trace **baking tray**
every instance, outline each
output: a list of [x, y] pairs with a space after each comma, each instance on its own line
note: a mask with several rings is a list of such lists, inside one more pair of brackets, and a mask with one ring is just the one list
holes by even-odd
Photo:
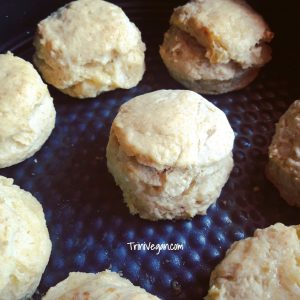
[[[94, 99], [84, 100], [73, 99], [50, 87], [50, 92], [54, 99], [57, 112], [56, 126], [50, 138], [39, 152], [31, 158], [15, 166], [0, 170], [0, 174], [14, 178], [16, 183], [36, 196], [43, 206], [53, 245], [51, 258], [34, 299], [38, 299], [52, 286], [67, 276], [70, 271], [97, 272], [108, 268], [121, 273], [135, 284], [164, 299], [201, 299], [207, 292], [210, 273], [221, 260], [232, 243], [251, 235], [256, 228], [262, 228], [279, 221], [288, 224], [300, 224], [300, 210], [287, 206], [263, 174], [267, 158], [267, 149], [274, 131], [274, 124], [294, 99], [300, 98], [300, 48], [297, 35], [298, 26], [297, 19], [299, 1], [254, 1], [250, 2], [266, 19], [277, 36], [273, 42], [273, 59], [250, 86], [240, 91], [207, 98], [225, 112], [236, 134], [234, 153], [235, 166], [229, 180], [217, 202], [209, 208], [206, 216], [198, 216], [190, 220], [149, 222], [129, 214], [121, 195], [106, 167], [105, 151], [110, 127], [120, 105], [135, 96], [158, 89], [177, 89], [183, 87], [170, 78], [158, 54], [158, 47], [168, 26], [168, 21], [173, 8], [185, 1], [156, 1], [111, 1], [122, 7], [131, 20], [139, 27], [147, 47], [146, 58], [147, 72], [138, 86], [129, 90], [119, 90], [105, 93]], [[0, 5], [0, 52], [4, 53], [9, 50], [31, 62], [33, 53], [32, 40], [37, 22], [68, 1], [34, 0], [19, 0], [9, 1], [1, 0]], [[177, 243], [183, 245], [183, 249], [176, 251], [131, 251], [129, 242], [158, 244], [163, 243]]]

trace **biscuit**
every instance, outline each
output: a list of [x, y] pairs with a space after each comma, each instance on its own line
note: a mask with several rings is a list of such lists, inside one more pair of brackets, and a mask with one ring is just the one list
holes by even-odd
[[268, 178], [278, 189], [282, 197], [291, 205], [300, 207], [300, 99], [294, 102], [280, 119], [276, 126], [276, 131], [269, 149], [269, 161], [266, 168], [266, 174]]
[[232, 153], [234, 134], [224, 113], [201, 96], [191, 91], [175, 90], [161, 90], [139, 96], [122, 105], [112, 125], [107, 150], [107, 165], [115, 180], [122, 190], [124, 198], [132, 214], [138, 214], [143, 218], [152, 220], [167, 219], [180, 219], [193, 217], [197, 214], [205, 214], [208, 207], [219, 197], [221, 190], [228, 178], [233, 166]]
[[293, 300], [300, 299], [300, 269], [299, 265], [300, 255], [300, 244], [299, 240], [300, 232], [300, 226], [295, 226], [287, 227], [279, 223], [264, 229], [260, 229], [256, 230], [253, 237], [236, 242], [231, 246], [222, 262], [214, 270], [211, 275], [210, 282], [210, 288], [205, 300], [247, 300], [286, 299]]
[[47, 87], [42, 81], [39, 75], [30, 63], [10, 53], [5, 54], [0, 54], [0, 168], [7, 167], [18, 163], [32, 156], [38, 151], [48, 138], [54, 128], [56, 111], [53, 104], [53, 100], [50, 95]]
[[79, 0], [72, 2], [61, 8], [39, 23], [34, 43], [35, 48], [34, 61], [46, 82], [54, 86], [63, 92], [73, 97], [82, 98], [94, 97], [105, 91], [109, 91], [118, 88], [128, 89], [137, 85], [142, 78], [145, 70], [144, 56], [145, 46], [141, 39], [141, 34], [137, 27], [130, 21], [120, 7], [102, 0]]
[[124, 300], [159, 300], [159, 298], [148, 293], [143, 289], [137, 286], [135, 286], [128, 280], [121, 277], [116, 273], [107, 270], [96, 274], [88, 273], [70, 273], [68, 278], [59, 283], [54, 287], [50, 288], [46, 295], [43, 298], [43, 300], [57, 300], [62, 299], [66, 300], [81, 299], [113, 300], [117, 300], [121, 299]]
[[172, 77], [188, 88], [200, 93], [211, 94], [218, 94], [240, 89], [244, 87], [254, 80], [258, 73], [259, 69], [271, 59], [271, 50], [267, 43], [271, 41], [273, 35], [268, 26], [260, 16], [242, 0], [221, 0], [217, 1], [201, 0], [194, 0], [174, 10], [170, 22], [171, 27], [165, 34], [163, 43], [160, 49], [160, 54]]
[[51, 243], [44, 216], [43, 210], [40, 204], [30, 193], [23, 190], [13, 184], [13, 180], [0, 176], [0, 271], [0, 300], [15, 300], [29, 298], [35, 291], [40, 281], [42, 275], [48, 262], [51, 250]]

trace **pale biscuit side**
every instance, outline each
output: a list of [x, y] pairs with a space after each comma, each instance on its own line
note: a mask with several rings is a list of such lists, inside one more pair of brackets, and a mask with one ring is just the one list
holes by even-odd
[[186, 87], [198, 93], [211, 94], [218, 94], [240, 89], [247, 85], [254, 80], [258, 73], [259, 69], [254, 67], [252, 68], [244, 69], [237, 63], [233, 61], [226, 63], [220, 63], [212, 64], [206, 56], [206, 49], [197, 42], [195, 38], [183, 31], [178, 29], [177, 27], [172, 26], [165, 34], [163, 44], [160, 48], [160, 55], [169, 72], [172, 77]]
[[107, 157], [108, 169], [113, 175], [117, 184], [123, 192], [124, 199], [129, 209], [132, 214], [138, 214], [141, 218], [153, 220], [166, 219], [184, 219], [193, 217], [198, 214], [205, 214], [208, 208], [219, 196], [224, 185], [228, 178], [233, 166], [233, 160], [231, 154], [221, 160], [211, 165], [199, 167], [190, 167], [181, 168], [167, 167], [161, 170], [138, 163], [135, 157], [127, 156], [120, 146], [113, 132], [111, 133], [107, 149]]
[[269, 149], [269, 161], [266, 170], [267, 176], [270, 180], [279, 190], [282, 197], [291, 205], [300, 206], [300, 150], [300, 100], [296, 100], [289, 108], [280, 119], [276, 126], [276, 131]]

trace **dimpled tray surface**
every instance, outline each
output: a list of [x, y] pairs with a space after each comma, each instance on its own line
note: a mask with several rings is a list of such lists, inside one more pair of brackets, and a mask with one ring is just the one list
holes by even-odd
[[[296, 19], [297, 4], [291, 1], [276, 4], [272, 1], [250, 2], [266, 19], [276, 34], [273, 44], [273, 61], [262, 70], [257, 80], [248, 87], [240, 91], [207, 98], [225, 112], [236, 134], [234, 153], [235, 167], [217, 202], [209, 208], [206, 216], [198, 216], [190, 220], [150, 222], [131, 215], [122, 199], [122, 195], [107, 170], [105, 152], [110, 126], [121, 104], [137, 95], [163, 88], [177, 89], [182, 87], [169, 76], [158, 54], [158, 47], [168, 26], [168, 20], [173, 9], [184, 1], [157, 1], [112, 1], [122, 7], [129, 17], [142, 31], [143, 39], [147, 46], [146, 59], [147, 70], [143, 79], [138, 86], [129, 90], [119, 90], [105, 93], [94, 99], [86, 100], [71, 99], [50, 86], [50, 92], [54, 99], [57, 112], [56, 126], [50, 138], [39, 152], [31, 158], [15, 166], [0, 170], [0, 174], [14, 178], [16, 183], [36, 196], [43, 206], [53, 245], [51, 258], [34, 299], [40, 299], [47, 289], [66, 277], [70, 271], [98, 272], [108, 268], [121, 273], [131, 281], [163, 299], [201, 299], [207, 292], [210, 273], [221, 260], [232, 243], [251, 235], [256, 228], [262, 228], [279, 221], [288, 224], [300, 224], [299, 209], [288, 207], [264, 175], [268, 146], [274, 131], [274, 124], [294, 99], [300, 98], [299, 77], [299, 45], [291, 44], [290, 40], [297, 28]], [[63, 1], [23, 1], [0, 1], [0, 49], [3, 54], [8, 50], [32, 62], [32, 40], [37, 22], [67, 2]], [[172, 251], [131, 250], [129, 242], [158, 244], [165, 243], [179, 243], [184, 249]]]

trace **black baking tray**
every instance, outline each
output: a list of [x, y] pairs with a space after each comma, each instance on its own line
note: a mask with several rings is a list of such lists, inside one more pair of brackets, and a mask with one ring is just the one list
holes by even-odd
[[[105, 93], [94, 99], [84, 100], [73, 99], [50, 87], [50, 92], [54, 99], [57, 112], [56, 126], [50, 138], [39, 152], [31, 158], [15, 166], [0, 170], [1, 175], [14, 178], [16, 183], [36, 196], [43, 206], [53, 246], [51, 258], [34, 299], [39, 299], [49, 288], [66, 277], [70, 271], [97, 272], [107, 269], [120, 272], [134, 283], [163, 299], [200, 299], [207, 294], [210, 273], [233, 242], [252, 235], [255, 228], [262, 228], [277, 222], [300, 224], [300, 210], [288, 206], [265, 177], [264, 170], [267, 159], [267, 149], [274, 131], [274, 124], [293, 101], [300, 98], [300, 75], [299, 14], [300, 6], [298, 1], [250, 1], [251, 5], [263, 15], [275, 33], [273, 44], [273, 60], [262, 71], [257, 79], [244, 90], [207, 98], [225, 112], [236, 134], [234, 153], [235, 166], [229, 180], [217, 202], [209, 208], [206, 216], [198, 216], [190, 220], [149, 222], [130, 215], [122, 200], [122, 196], [106, 166], [105, 151], [111, 123], [120, 105], [135, 96], [158, 89], [173, 89], [184, 88], [169, 76], [158, 54], [158, 48], [168, 27], [168, 21], [174, 7], [184, 3], [184, 1], [156, 1], [111, 1], [122, 7], [131, 20], [139, 27], [147, 47], [146, 58], [147, 71], [138, 86], [129, 90], [119, 90]], [[32, 41], [37, 22], [69, 1], [47, 0], [18, 0], [10, 1], [0, 0], [0, 52], [4, 53], [9, 50], [31, 62], [33, 53]], [[177, 243], [183, 245], [183, 249], [176, 251], [131, 251], [129, 242], [144, 243]]]

